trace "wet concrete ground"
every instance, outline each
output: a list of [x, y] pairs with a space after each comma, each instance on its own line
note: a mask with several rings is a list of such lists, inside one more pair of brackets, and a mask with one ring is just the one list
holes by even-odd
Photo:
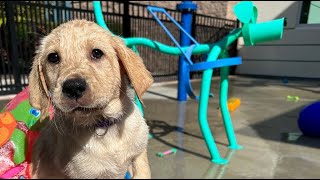
[[[210, 156], [199, 128], [197, 114], [198, 102], [191, 99], [184, 103], [180, 103], [176, 100], [177, 90], [175, 83], [163, 84], [155, 84], [143, 97], [145, 105], [145, 117], [149, 125], [154, 138], [149, 141], [149, 158], [153, 178], [261, 178], [320, 178], [320, 139], [302, 136], [297, 123], [299, 112], [307, 105], [320, 100], [320, 82], [315, 80], [291, 80], [285, 85], [281, 79], [268, 79], [244, 77], [230, 77], [229, 97], [236, 97], [241, 99], [241, 106], [230, 115], [232, 119], [238, 143], [245, 148], [237, 151], [227, 150], [228, 143], [219, 109], [218, 99], [219, 95], [219, 78], [214, 78], [211, 91], [216, 95], [209, 100], [208, 120], [221, 155], [231, 161], [226, 165], [217, 165], [210, 162]], [[177, 153], [160, 158], [155, 153], [177, 147]], [[294, 95], [300, 98], [298, 102], [287, 101], [287, 95]], [[193, 88], [198, 95], [199, 89], [199, 82], [193, 82]], [[176, 127], [184, 127], [183, 132], [178, 132]]]
[[[236, 97], [241, 99], [241, 106], [230, 115], [232, 119], [238, 143], [245, 148], [236, 152], [227, 149], [228, 144], [218, 104], [219, 90], [219, 78], [213, 78], [211, 89], [215, 96], [209, 100], [208, 120], [221, 155], [231, 161], [226, 165], [217, 165], [210, 162], [210, 156], [199, 128], [197, 114], [198, 102], [191, 99], [184, 103], [180, 103], [176, 100], [177, 86], [175, 82], [170, 83], [154, 84], [143, 97], [145, 106], [145, 117], [150, 127], [150, 131], [154, 137], [149, 141], [148, 154], [153, 178], [224, 178], [320, 178], [320, 139], [302, 136], [297, 124], [297, 119], [300, 111], [307, 105], [320, 100], [320, 82], [315, 80], [289, 80], [288, 84], [284, 84], [281, 79], [267, 79], [243, 77], [230, 77], [229, 97]], [[160, 158], [155, 153], [177, 147], [177, 153]], [[296, 102], [286, 100], [287, 95], [295, 95], [301, 98]], [[199, 94], [199, 80], [192, 83], [196, 94]], [[0, 103], [2, 108], [8, 101], [3, 99]], [[183, 131], [178, 132], [176, 127], [182, 127]]]

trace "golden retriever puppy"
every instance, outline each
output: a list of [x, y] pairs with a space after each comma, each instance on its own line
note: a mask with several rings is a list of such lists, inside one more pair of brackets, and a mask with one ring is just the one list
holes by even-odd
[[151, 178], [150, 169], [147, 156], [147, 148], [149, 128], [134, 102], [131, 89], [128, 88], [130, 81], [140, 100], [143, 94], [153, 82], [152, 77], [144, 65], [142, 59], [126, 46], [121, 38], [113, 35], [96, 24], [85, 20], [73, 20], [59, 26], [43, 39], [36, 53], [29, 78], [30, 96], [30, 104], [41, 111], [41, 119], [47, 116], [49, 108], [53, 106], [54, 112], [52, 121], [47, 121], [46, 125], [42, 128], [40, 136], [33, 147], [31, 170], [32, 178], [124, 178], [126, 172], [130, 169], [132, 178]]

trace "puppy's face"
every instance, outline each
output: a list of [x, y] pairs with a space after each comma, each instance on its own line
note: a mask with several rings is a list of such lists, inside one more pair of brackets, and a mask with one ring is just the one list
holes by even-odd
[[[140, 57], [127, 48], [123, 42], [119, 37], [115, 36], [100, 27], [95, 23], [83, 20], [75, 20], [61, 25], [55, 29], [47, 36], [43, 40], [37, 52], [29, 78], [30, 94], [30, 101], [31, 105], [45, 112], [49, 104], [45, 89], [47, 88], [55, 108], [67, 114], [78, 117], [85, 116], [90, 116], [101, 113], [105, 109], [112, 105], [112, 101], [120, 98], [121, 94], [125, 91], [124, 75], [127, 74], [133, 85], [139, 97], [151, 85], [152, 81], [150, 74], [146, 69]], [[45, 78], [42, 81], [41, 76]]]
[[113, 46], [113, 38], [106, 32], [93, 23], [81, 22], [75, 22], [62, 25], [56, 29], [43, 40], [43, 44], [38, 55], [41, 62], [48, 89], [52, 96], [53, 104], [59, 109], [64, 112], [69, 112], [73, 111], [79, 115], [86, 114], [86, 109], [90, 109], [91, 114], [96, 109], [105, 107], [111, 99], [119, 97], [121, 82], [120, 66], [117, 55]]

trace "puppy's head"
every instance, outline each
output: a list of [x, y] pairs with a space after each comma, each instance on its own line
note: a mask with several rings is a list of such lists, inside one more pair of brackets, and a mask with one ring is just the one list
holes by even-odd
[[31, 72], [29, 76], [30, 98], [30, 104], [41, 111], [43, 118], [46, 114], [49, 106], [49, 98], [51, 98], [55, 109], [69, 115], [78, 117], [85, 116], [91, 116], [101, 112], [101, 110], [110, 108], [113, 101], [120, 99], [125, 89], [125, 75], [127, 75], [140, 99], [143, 94], [152, 83], [153, 79], [145, 67], [141, 58], [125, 45], [121, 38], [113, 35], [99, 26], [95, 23], [84, 20], [74, 20], [61, 25], [55, 29], [41, 41], [39, 48], [36, 53]]

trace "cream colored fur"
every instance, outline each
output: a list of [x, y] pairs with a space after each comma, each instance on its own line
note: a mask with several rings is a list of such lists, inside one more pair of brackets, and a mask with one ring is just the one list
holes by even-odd
[[[130, 50], [118, 36], [114, 36], [94, 23], [84, 20], [73, 20], [59, 26], [43, 39], [35, 57], [29, 78], [30, 96], [30, 104], [41, 111], [43, 119], [48, 111], [50, 102], [55, 110], [54, 119], [46, 124], [33, 148], [32, 161], [32, 178], [123, 178], [127, 170], [131, 171], [134, 178], [151, 178], [150, 169], [147, 156], [148, 133], [149, 129], [139, 110], [135, 104], [128, 86], [130, 81], [140, 99], [143, 94], [152, 83], [153, 79], [145, 67], [140, 57]], [[76, 77], [85, 79], [88, 87], [83, 96], [76, 101], [65, 96], [62, 92], [62, 85], [65, 80]], [[107, 128], [95, 128], [94, 124], [103, 119], [117, 119], [119, 122]], [[60, 57], [60, 63], [56, 64], [48, 62], [47, 55], [56, 51]], [[102, 58], [97, 60], [91, 58], [92, 49], [100, 49], [104, 54]], [[52, 101], [47, 97], [44, 86], [48, 88]], [[75, 110], [79, 107], [87, 108], [85, 110]], [[40, 76], [45, 77], [42, 82]]]

